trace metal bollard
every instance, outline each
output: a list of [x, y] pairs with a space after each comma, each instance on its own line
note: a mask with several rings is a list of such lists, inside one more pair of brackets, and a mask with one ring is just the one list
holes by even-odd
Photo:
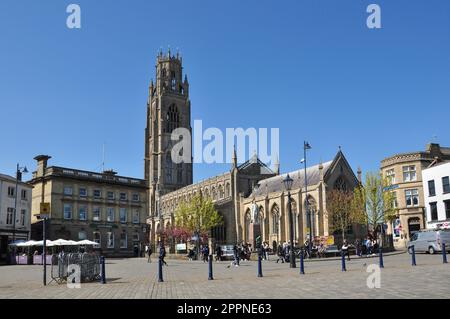
[[442, 249], [443, 263], [447, 263], [446, 247], [445, 243], [442, 243]]
[[383, 254], [382, 247], [379, 247], [379, 266], [380, 268], [384, 268]]
[[162, 261], [162, 258], [159, 258], [158, 271], [158, 282], [162, 282], [164, 281], [163, 278]]
[[262, 259], [261, 252], [259, 252], [258, 257], [258, 277], [263, 277], [262, 270]]
[[412, 245], [411, 248], [412, 262], [412, 266], [416, 266], [415, 250], [414, 245]]
[[342, 272], [345, 272], [346, 270], [345, 258], [345, 254], [343, 250], [341, 250], [341, 260], [342, 268]]
[[214, 280], [213, 275], [213, 260], [212, 255], [209, 255], [209, 260], [208, 258], [209, 266], [209, 275], [208, 280]]
[[101, 282], [102, 284], [106, 284], [106, 280], [105, 265], [105, 257], [103, 256], [100, 257], [101, 269]]
[[300, 255], [300, 274], [305, 274], [304, 269], [304, 261], [303, 250], [301, 250]]

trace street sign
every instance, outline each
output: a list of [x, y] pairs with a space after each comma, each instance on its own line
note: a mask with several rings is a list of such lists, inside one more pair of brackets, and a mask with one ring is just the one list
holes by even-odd
[[42, 203], [40, 203], [40, 214], [43, 215], [48, 214], [46, 215], [50, 214], [50, 203], [46, 202]]

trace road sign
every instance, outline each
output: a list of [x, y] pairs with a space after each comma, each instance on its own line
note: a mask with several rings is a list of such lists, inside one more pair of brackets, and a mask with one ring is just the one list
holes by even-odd
[[46, 215], [50, 214], [50, 203], [44, 202], [45, 203], [40, 203], [40, 214], [42, 215]]

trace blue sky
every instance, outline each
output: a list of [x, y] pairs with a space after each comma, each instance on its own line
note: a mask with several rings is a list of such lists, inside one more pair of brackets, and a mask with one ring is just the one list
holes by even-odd
[[[101, 170], [102, 144], [106, 145], [106, 168], [113, 168], [123, 175], [143, 177], [145, 112], [149, 81], [154, 75], [155, 56], [160, 47], [180, 50], [189, 79], [193, 119], [202, 119], [204, 127], [257, 127], [280, 127], [280, 159], [282, 172], [300, 168], [303, 140], [307, 140], [313, 145], [308, 158], [315, 163], [333, 158], [340, 144], [354, 170], [359, 166], [365, 171], [378, 169], [380, 159], [398, 152], [421, 150], [432, 140], [450, 147], [450, 2], [445, 0], [389, 1], [373, 0], [369, 1], [227, 0], [160, 1], [50, 0], [46, 1], [0, 0], [0, 173], [14, 174], [16, 162], [35, 170], [34, 155], [47, 154], [52, 156], [51, 164], [90, 170]], [[382, 30], [369, 30], [366, 25], [366, 7], [371, 3], [380, 4], [382, 11]], [[73, 31], [66, 27], [66, 7], [71, 3], [80, 4], [82, 12], [82, 29]], [[195, 164], [194, 181], [226, 171], [230, 165]]]

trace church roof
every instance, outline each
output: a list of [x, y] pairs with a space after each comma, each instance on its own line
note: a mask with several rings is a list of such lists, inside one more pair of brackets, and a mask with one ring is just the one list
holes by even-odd
[[258, 158], [256, 154], [255, 154], [248, 160], [242, 164], [237, 167], [238, 170], [242, 172], [252, 168], [253, 166], [257, 166], [260, 170], [260, 174], [268, 174], [273, 175], [274, 173], [269, 167]]
[[[283, 181], [286, 177], [288, 173], [293, 180], [292, 189], [296, 189], [305, 187], [305, 173], [303, 168], [298, 170], [268, 178], [260, 181], [256, 190], [255, 189], [249, 197], [255, 196], [259, 196], [268, 193], [285, 191]], [[308, 186], [310, 186], [318, 184], [320, 180], [320, 173], [319, 168], [320, 164], [309, 167], [307, 167], [306, 171]], [[329, 161], [322, 164], [323, 169], [324, 176], [331, 166], [334, 161]]]

